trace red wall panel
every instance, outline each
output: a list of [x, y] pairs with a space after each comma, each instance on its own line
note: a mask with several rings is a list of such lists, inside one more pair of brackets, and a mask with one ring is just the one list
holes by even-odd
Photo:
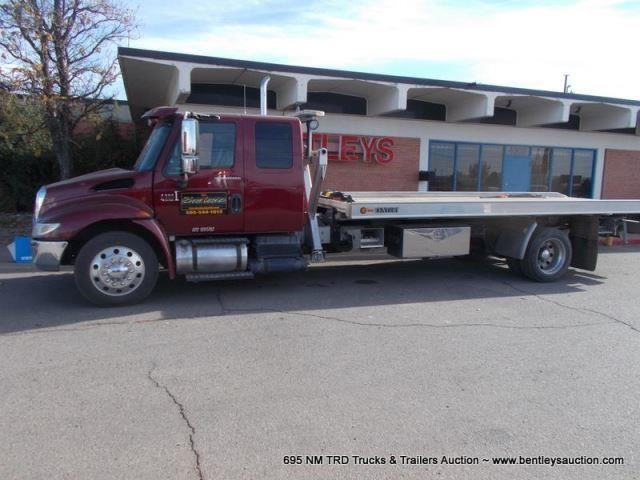
[[350, 191], [416, 191], [418, 187], [418, 176], [420, 156], [420, 138], [391, 137], [314, 133], [314, 149], [321, 145], [329, 149], [329, 161], [326, 179], [323, 186], [323, 190]]
[[605, 155], [603, 179], [602, 194], [602, 199], [640, 199], [640, 151], [610, 149], [606, 149]]

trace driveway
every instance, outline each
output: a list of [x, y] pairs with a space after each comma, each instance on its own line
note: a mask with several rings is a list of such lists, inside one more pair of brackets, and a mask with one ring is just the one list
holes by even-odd
[[[537, 284], [511, 275], [499, 261], [475, 263], [458, 260], [389, 262], [377, 261], [326, 264], [304, 273], [271, 276], [243, 282], [191, 284], [162, 277], [156, 290], [144, 304], [116, 309], [97, 309], [85, 303], [76, 291], [70, 271], [48, 274], [3, 264], [0, 269], [0, 433], [0, 479], [60, 478], [203, 479], [285, 478], [562, 479], [640, 478], [640, 408], [640, 247], [605, 248], [596, 273], [573, 271], [561, 283]], [[583, 464], [562, 465], [562, 459]]]

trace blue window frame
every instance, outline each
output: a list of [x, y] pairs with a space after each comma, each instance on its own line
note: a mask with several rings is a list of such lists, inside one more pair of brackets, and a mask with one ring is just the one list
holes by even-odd
[[[429, 142], [429, 169], [434, 171], [435, 176], [429, 188], [436, 191], [499, 191], [511, 187], [516, 188], [528, 186], [527, 190], [538, 191], [553, 191], [576, 197], [593, 198], [593, 181], [595, 169], [596, 149], [522, 145], [490, 144], [433, 140]], [[511, 183], [502, 175], [512, 175], [518, 171], [518, 178]], [[505, 161], [514, 162], [506, 168]]]

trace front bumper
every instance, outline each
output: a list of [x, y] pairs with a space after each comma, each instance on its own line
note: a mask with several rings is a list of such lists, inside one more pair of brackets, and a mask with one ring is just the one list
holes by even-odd
[[61, 260], [65, 250], [69, 243], [65, 241], [43, 241], [33, 240], [31, 243], [33, 250], [33, 262], [38, 269], [46, 271], [59, 271]]

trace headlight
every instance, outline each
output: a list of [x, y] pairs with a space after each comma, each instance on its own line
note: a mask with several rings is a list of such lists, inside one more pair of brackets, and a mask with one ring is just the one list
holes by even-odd
[[34, 224], [37, 220], [46, 195], [46, 187], [42, 186], [38, 191], [36, 195], [35, 201], [34, 216]]
[[58, 223], [35, 223], [33, 227], [32, 234], [32, 238], [37, 238], [45, 236], [51, 233], [57, 229], [61, 225]]

